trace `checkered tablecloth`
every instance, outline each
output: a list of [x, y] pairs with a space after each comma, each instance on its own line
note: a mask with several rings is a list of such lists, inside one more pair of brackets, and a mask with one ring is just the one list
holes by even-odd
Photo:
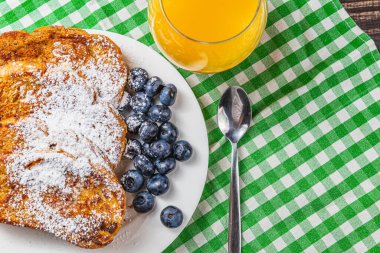
[[[177, 239], [167, 248], [165, 252], [226, 252], [227, 242], [228, 200], [230, 168], [230, 146], [218, 130], [216, 121], [217, 105], [222, 92], [230, 85], [239, 85], [247, 91], [252, 102], [253, 124], [239, 145], [241, 185], [243, 252], [302, 252], [380, 251], [380, 69], [380, 56], [372, 40], [358, 28], [337, 0], [268, 0], [269, 9], [268, 24], [260, 45], [251, 56], [238, 66], [228, 71], [213, 75], [201, 75], [179, 70], [186, 79], [199, 101], [207, 126], [210, 146], [209, 169], [206, 185], [200, 202], [189, 224]], [[42, 1], [0, 0], [0, 32], [23, 29], [30, 31], [37, 27], [54, 24], [108, 30], [129, 36], [157, 49], [148, 28], [147, 17], [147, 0], [87, 1], [74, 1], [64, 0]]]

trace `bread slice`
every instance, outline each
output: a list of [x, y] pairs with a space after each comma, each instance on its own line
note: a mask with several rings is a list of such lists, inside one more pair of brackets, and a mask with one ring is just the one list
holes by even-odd
[[[32, 152], [40, 152], [43, 150], [50, 152], [54, 152], [71, 154], [72, 158], [78, 159], [82, 157], [87, 157], [93, 164], [97, 164], [113, 171], [114, 170], [114, 166], [109, 160], [107, 155], [98, 146], [85, 136], [70, 129], [60, 129], [59, 131], [50, 129], [42, 122], [34, 121], [30, 118], [23, 124], [28, 125], [28, 129], [32, 129], [34, 131], [28, 131], [29, 137], [22, 136], [23, 138], [28, 140], [28, 147], [24, 147], [23, 150], [28, 150]], [[29, 126], [34, 125], [32, 128]], [[16, 153], [17, 151], [12, 152]]]
[[64, 108], [52, 110], [48, 113], [44, 112], [39, 112], [32, 114], [27, 118], [21, 120], [13, 127], [17, 128], [19, 138], [23, 140], [23, 150], [37, 151], [42, 150], [47, 150], [54, 151], [60, 150], [71, 154], [77, 158], [86, 156], [94, 163], [101, 165], [106, 168], [114, 170], [119, 162], [126, 143], [125, 137], [126, 133], [123, 123], [111, 107], [105, 104], [94, 104], [82, 109], [69, 110]]
[[108, 102], [117, 107], [122, 97], [125, 84], [127, 79], [128, 69], [124, 62], [121, 51], [115, 43], [105, 36], [99, 35], [91, 35], [80, 29], [48, 26], [36, 29], [33, 33], [29, 34], [22, 31], [14, 31], [5, 33], [0, 36], [0, 79], [6, 79], [23, 76], [23, 79], [31, 79], [38, 78], [42, 84], [76, 84], [85, 85], [93, 88], [101, 101]]
[[[86, 157], [76, 158], [66, 153], [46, 152], [36, 153], [13, 154], [7, 158], [7, 162], [12, 165], [7, 168], [7, 183], [2, 185], [0, 196], [0, 221], [5, 223], [39, 229], [49, 232], [58, 237], [85, 248], [95, 248], [104, 246], [111, 242], [120, 228], [123, 221], [125, 202], [125, 195], [119, 184], [118, 180], [113, 172], [98, 165], [92, 164]], [[0, 162], [0, 168], [4, 165]]]
[[[121, 159], [126, 142], [126, 129], [125, 124], [118, 112], [108, 103], [103, 102], [95, 103], [93, 99], [93, 95], [81, 86], [73, 85], [60, 86], [52, 85], [35, 92], [36, 96], [29, 101], [24, 98], [24, 102], [0, 104], [0, 121], [3, 125], [18, 121], [18, 129], [22, 130], [25, 141], [29, 143], [27, 148], [34, 148], [38, 146], [43, 146], [47, 144], [37, 134], [36, 128], [44, 123], [49, 130], [50, 140], [59, 139], [63, 142], [64, 138], [62, 131], [70, 130], [76, 134], [83, 136], [99, 148], [106, 157], [114, 170]], [[79, 149], [77, 143], [73, 143], [74, 149]], [[43, 94], [50, 94], [48, 98]], [[36, 120], [40, 122], [35, 125]], [[58, 144], [51, 143], [55, 146]], [[26, 120], [22, 120], [26, 116]]]

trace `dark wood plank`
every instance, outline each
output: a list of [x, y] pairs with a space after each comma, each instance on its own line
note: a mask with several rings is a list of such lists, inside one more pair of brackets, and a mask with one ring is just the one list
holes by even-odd
[[375, 42], [378, 48], [380, 48], [380, 0], [341, 0], [341, 2], [347, 11], [351, 16], [363, 30], [371, 36]]

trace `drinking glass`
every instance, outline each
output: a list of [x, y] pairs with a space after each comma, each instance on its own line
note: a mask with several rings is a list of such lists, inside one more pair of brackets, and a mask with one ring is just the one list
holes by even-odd
[[263, 34], [267, 18], [267, 5], [266, 0], [242, 0], [238, 1], [224, 0], [149, 0], [148, 14], [149, 18], [149, 27], [156, 43], [162, 53], [174, 64], [186, 70], [202, 73], [214, 73], [223, 71], [232, 68], [248, 57], [257, 46]]

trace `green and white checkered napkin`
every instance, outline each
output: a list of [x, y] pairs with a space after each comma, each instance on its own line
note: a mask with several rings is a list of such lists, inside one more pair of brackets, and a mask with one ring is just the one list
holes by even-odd
[[[360, 252], [367, 251], [380, 252], [380, 56], [372, 40], [358, 28], [337, 0], [268, 0], [269, 12], [267, 28], [260, 45], [251, 56], [238, 66], [228, 71], [213, 75], [199, 75], [180, 70], [192, 88], [201, 106], [207, 126], [210, 146], [209, 169], [207, 181], [200, 203], [190, 223], [177, 239], [167, 248], [166, 252], [226, 252], [227, 235], [230, 147], [217, 128], [216, 117], [218, 100], [228, 85], [240, 85], [247, 91], [253, 103], [253, 125], [240, 143], [239, 151], [240, 155], [243, 252], [276, 252], [282, 250], [286, 252], [341, 252], [347, 250]], [[157, 49], [149, 32], [147, 21], [146, 0], [92, 1], [73, 1], [65, 0], [41, 1], [0, 0], [0, 32], [22, 29], [30, 31], [37, 27], [54, 24], [108, 30], [129, 36]]]

